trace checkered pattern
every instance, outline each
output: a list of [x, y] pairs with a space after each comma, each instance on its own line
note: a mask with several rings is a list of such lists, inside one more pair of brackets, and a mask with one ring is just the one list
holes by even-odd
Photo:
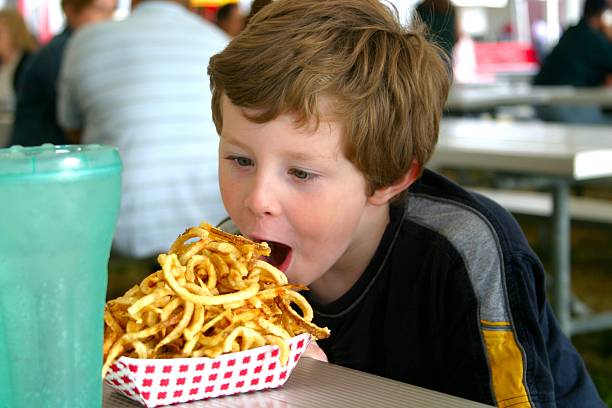
[[282, 367], [278, 359], [279, 351], [278, 346], [265, 346], [241, 352], [221, 355], [215, 359], [205, 358], [153, 359], [139, 359], [122, 357], [111, 366], [105, 378], [107, 383], [128, 397], [148, 407], [152, 407], [215, 397], [281, 386], [285, 383], [300, 357], [310, 342], [310, 335], [305, 333], [287, 340], [290, 347], [290, 356], [287, 365]]

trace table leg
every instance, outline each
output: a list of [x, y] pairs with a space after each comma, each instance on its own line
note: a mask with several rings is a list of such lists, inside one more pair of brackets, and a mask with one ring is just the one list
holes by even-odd
[[554, 276], [553, 287], [554, 292], [553, 307], [561, 329], [566, 335], [571, 336], [571, 282], [570, 261], [571, 257], [570, 238], [571, 233], [570, 226], [569, 195], [569, 188], [567, 180], [563, 179], [557, 179], [553, 185], [553, 232], [554, 236], [553, 245], [553, 272]]

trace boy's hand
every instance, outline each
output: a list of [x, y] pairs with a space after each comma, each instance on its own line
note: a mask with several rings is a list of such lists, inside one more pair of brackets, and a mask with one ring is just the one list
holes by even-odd
[[317, 345], [316, 341], [312, 340], [309, 344], [306, 351], [303, 354], [304, 357], [308, 357], [319, 360], [319, 361], [328, 362], [327, 356], [326, 355], [322, 349]]

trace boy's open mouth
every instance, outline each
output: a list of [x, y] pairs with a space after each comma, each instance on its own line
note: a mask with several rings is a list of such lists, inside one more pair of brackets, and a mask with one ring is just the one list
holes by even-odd
[[291, 255], [292, 251], [291, 247], [279, 242], [270, 241], [266, 241], [271, 249], [271, 254], [262, 258], [266, 261], [282, 271], [285, 272], [289, 265], [291, 260]]

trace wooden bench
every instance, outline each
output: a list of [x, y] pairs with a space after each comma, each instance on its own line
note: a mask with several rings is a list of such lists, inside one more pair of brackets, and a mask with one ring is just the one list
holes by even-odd
[[[550, 193], [544, 193], [531, 191], [513, 190], [502, 190], [482, 188], [471, 188], [471, 191], [479, 193], [495, 201], [512, 213], [517, 214], [544, 217], [551, 217], [553, 208], [552, 199]], [[599, 199], [580, 197], [570, 197], [570, 212], [572, 220], [597, 223], [612, 224], [612, 201]]]

